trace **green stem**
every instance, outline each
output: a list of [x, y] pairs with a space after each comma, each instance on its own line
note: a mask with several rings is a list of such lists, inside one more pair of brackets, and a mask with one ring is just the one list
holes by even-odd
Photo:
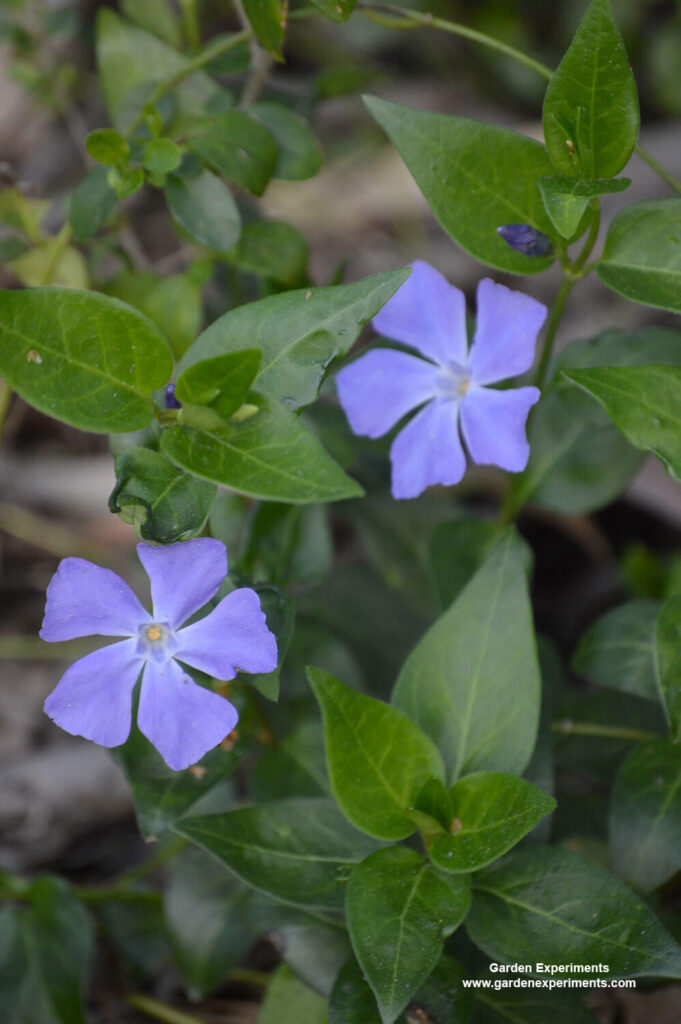
[[[554, 72], [550, 68], [513, 47], [483, 33], [456, 22], [434, 16], [430, 14], [390, 4], [367, 2], [360, 2], [357, 7], [369, 16], [382, 11], [400, 18], [399, 22], [383, 19], [382, 23], [394, 28], [431, 27], [464, 38], [501, 53], [540, 75], [548, 81], [552, 78]], [[635, 152], [675, 191], [681, 195], [681, 183], [676, 179], [641, 145], [636, 145]]]
[[534, 383], [538, 388], [542, 387], [545, 381], [553, 352], [554, 345], [557, 333], [565, 308], [569, 296], [577, 278], [569, 274], [565, 274], [558, 291], [548, 320], [544, 338], [542, 352]]
[[199, 1018], [179, 1010], [167, 1004], [139, 993], [130, 993], [125, 997], [127, 1003], [144, 1014], [167, 1024], [206, 1024]]
[[600, 201], [596, 198], [591, 198], [590, 203], [592, 215], [588, 233], [584, 246], [578, 257], [569, 269], [575, 278], [584, 276], [589, 271], [585, 266], [587, 260], [593, 250], [597, 240], [600, 228], [601, 218], [601, 208]]
[[681, 195], [681, 182], [674, 178], [649, 152], [639, 145], [635, 147], [636, 153], [673, 189]]
[[461, 24], [437, 17], [430, 14], [386, 3], [361, 2], [357, 6], [365, 13], [382, 11], [405, 18], [411, 24], [405, 24], [404, 27], [421, 26], [434, 28], [473, 41], [503, 54], [550, 80], [553, 73], [550, 68], [528, 56], [515, 48], [483, 33]]
[[39, 283], [42, 286], [47, 286], [51, 284], [61, 258], [64, 252], [70, 243], [72, 235], [70, 226], [67, 221], [62, 227], [55, 239], [53, 248]]
[[197, 0], [180, 0], [183, 22], [185, 36], [189, 50], [194, 54], [200, 50], [201, 43], [199, 22]]
[[658, 734], [646, 730], [617, 726], [610, 726], [598, 723], [577, 722], [567, 719], [552, 722], [552, 732], [565, 737], [579, 735], [623, 740], [635, 742], [646, 742], [652, 740], [659, 740], [663, 738]]

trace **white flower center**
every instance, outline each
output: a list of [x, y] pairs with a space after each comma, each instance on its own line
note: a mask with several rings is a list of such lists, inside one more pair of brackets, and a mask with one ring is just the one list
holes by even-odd
[[139, 629], [137, 643], [137, 653], [147, 660], [152, 660], [157, 662], [164, 663], [172, 657], [177, 647], [177, 641], [175, 635], [166, 623], [153, 622], [146, 624]]
[[468, 391], [471, 381], [471, 374], [466, 368], [453, 361], [441, 366], [436, 378], [436, 384], [438, 391], [438, 397], [447, 400], [454, 400], [459, 401]]

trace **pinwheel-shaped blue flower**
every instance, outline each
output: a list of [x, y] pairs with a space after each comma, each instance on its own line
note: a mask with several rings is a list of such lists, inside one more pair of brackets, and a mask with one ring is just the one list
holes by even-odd
[[466, 466], [460, 431], [471, 459], [478, 464], [490, 464], [515, 473], [525, 468], [530, 453], [525, 431], [528, 412], [541, 393], [533, 386], [501, 390], [488, 386], [526, 372], [532, 365], [537, 335], [545, 319], [546, 307], [531, 297], [484, 278], [477, 288], [477, 324], [472, 346], [468, 351], [464, 294], [427, 263], [415, 261], [410, 277], [371, 322], [380, 334], [418, 350], [424, 358], [389, 349], [374, 349], [337, 373], [338, 396], [354, 433], [378, 439], [415, 408], [423, 406], [398, 434], [391, 447], [392, 491], [394, 498], [414, 498], [432, 484], [454, 485], [462, 479]]
[[213, 597], [227, 573], [226, 547], [219, 540], [201, 538], [162, 547], [139, 544], [136, 551], [151, 581], [153, 615], [144, 608], [129, 587], [116, 573], [75, 557], [63, 559], [49, 585], [41, 637], [47, 641], [62, 641], [94, 634], [126, 638], [79, 659], [66, 672], [43, 706], [48, 715], [67, 732], [84, 737], [108, 748], [124, 743], [131, 729], [133, 689], [142, 672], [137, 721], [140, 730], [159, 751], [170, 768], [179, 771], [196, 762], [233, 730], [239, 717], [235, 708], [224, 698], [192, 681], [181, 662], [221, 680], [231, 680], [238, 672], [267, 673], [277, 668], [277, 647], [274, 635], [268, 630], [256, 591], [246, 588], [231, 591], [207, 616], [181, 629], [183, 623]]

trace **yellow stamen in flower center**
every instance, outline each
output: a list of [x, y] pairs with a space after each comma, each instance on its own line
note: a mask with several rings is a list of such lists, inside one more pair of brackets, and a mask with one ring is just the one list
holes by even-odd
[[149, 641], [159, 641], [162, 637], [162, 631], [160, 626], [154, 624], [150, 626], [146, 629], [146, 636]]

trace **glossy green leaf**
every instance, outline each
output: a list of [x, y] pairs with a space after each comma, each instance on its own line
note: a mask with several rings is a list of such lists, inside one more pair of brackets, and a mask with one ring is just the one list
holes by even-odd
[[520, 841], [541, 819], [555, 808], [556, 802], [539, 788], [516, 776], [498, 772], [479, 772], [460, 779], [450, 790], [456, 828], [450, 828], [451, 834], [436, 837], [429, 850], [429, 856], [435, 865], [449, 872], [465, 872], [476, 871], [500, 857]]
[[309, 668], [308, 677], [321, 708], [324, 725], [327, 764], [333, 793], [343, 812], [354, 825], [378, 839], [399, 840], [414, 832], [414, 825], [407, 814], [423, 784], [432, 777], [443, 778], [441, 757], [429, 738], [401, 711], [352, 689], [320, 669]]
[[312, 177], [319, 171], [322, 163], [322, 155], [319, 143], [305, 119], [287, 107], [271, 101], [261, 101], [250, 106], [247, 111], [259, 119], [273, 136], [278, 146], [278, 154], [274, 177], [289, 180], [300, 180]]
[[584, 964], [605, 963], [609, 965], [609, 977], [661, 976], [671, 978], [681, 977], [681, 950], [650, 909], [623, 884], [602, 867], [565, 849], [541, 846], [515, 853], [476, 876], [473, 903], [467, 921], [467, 929], [472, 940], [493, 960], [526, 963], [562, 964], [569, 962]]
[[162, 176], [176, 169], [181, 163], [183, 152], [181, 148], [169, 138], [152, 138], [144, 145], [143, 160], [144, 167], [154, 175]]
[[242, 960], [257, 937], [246, 912], [251, 889], [200, 849], [188, 848], [173, 860], [167, 886], [164, 893], [164, 911], [166, 924], [176, 960], [191, 999], [200, 999], [218, 987], [226, 978], [229, 972]]
[[143, 540], [159, 544], [168, 544], [198, 536], [207, 521], [216, 492], [216, 485], [197, 479], [177, 468], [161, 453], [146, 448], [138, 447], [124, 450], [116, 458], [116, 484], [109, 499], [109, 510], [120, 515], [123, 520], [134, 525]]
[[256, 498], [294, 503], [326, 502], [361, 496], [361, 488], [340, 469], [313, 435], [306, 430], [295, 415], [266, 395], [251, 393], [247, 403], [255, 406], [256, 412], [239, 422], [226, 423], [217, 430], [183, 426], [172, 426], [163, 432], [161, 448], [173, 462], [201, 478], [223, 484], [236, 491]]
[[681, 741], [681, 597], [673, 596], [666, 600], [657, 619], [654, 647], [657, 679], [672, 737], [676, 741]]
[[545, 211], [536, 181], [552, 173], [553, 169], [544, 146], [526, 136], [489, 124], [458, 117], [424, 112], [368, 96], [366, 102], [372, 115], [384, 129], [400, 153], [441, 225], [461, 247], [483, 263], [508, 272], [531, 274], [544, 270], [552, 263], [552, 257], [529, 257], [510, 248], [497, 233], [498, 226], [514, 223], [527, 224], [554, 237], [555, 231]]
[[[187, 58], [151, 33], [124, 20], [109, 8], [101, 8], [97, 18], [97, 56], [99, 79], [105, 102], [114, 127], [123, 133], [127, 131], [142, 109], [159, 83], [168, 81], [185, 67]], [[172, 127], [180, 130], [202, 115], [211, 99], [220, 92], [220, 87], [202, 70], [187, 77], [173, 92], [177, 105]]]
[[85, 1024], [83, 1000], [93, 941], [91, 922], [83, 905], [72, 896], [62, 881], [46, 876], [33, 883], [28, 893], [28, 907], [21, 912], [19, 920], [32, 984], [59, 1024]]
[[565, 376], [599, 401], [616, 426], [635, 448], [651, 452], [660, 459], [671, 476], [681, 481], [681, 366], [651, 364], [634, 367], [611, 367], [565, 371]]
[[539, 990], [519, 990], [507, 989], [499, 991], [477, 989], [474, 993], [476, 1007], [471, 1024], [557, 1024], [596, 1024], [596, 1019], [585, 1007], [577, 995], [565, 990], [550, 992]]
[[97, 167], [90, 172], [72, 192], [69, 201], [68, 220], [75, 242], [81, 242], [97, 232], [105, 223], [117, 205], [117, 196], [108, 183], [108, 171], [106, 167]]
[[547, 148], [556, 167], [565, 174], [580, 178], [613, 177], [624, 167], [632, 153], [637, 140], [639, 125], [639, 112], [636, 85], [609, 0], [592, 0], [569, 48], [550, 81], [546, 92], [543, 111], [543, 125]]
[[622, 192], [632, 183], [630, 178], [613, 179], [578, 179], [563, 175], [551, 175], [540, 179], [537, 183], [541, 193], [545, 208], [554, 226], [564, 238], [569, 239], [575, 234], [591, 198], [606, 194]]
[[227, 352], [256, 347], [262, 351], [262, 361], [253, 387], [278, 399], [291, 410], [314, 402], [326, 371], [332, 360], [350, 350], [361, 329], [382, 307], [407, 278], [409, 269], [401, 269], [374, 275], [352, 284], [288, 292], [243, 305], [222, 316], [203, 332], [181, 360], [178, 368], [180, 372], [197, 362]]
[[351, 947], [346, 928], [340, 920], [337, 925], [324, 923], [312, 919], [306, 923], [302, 921], [279, 925], [277, 929], [277, 938], [280, 944], [284, 961], [295, 973], [298, 978], [319, 994], [328, 997], [333, 989], [335, 979], [344, 963], [351, 954]]
[[328, 1010], [328, 1024], [383, 1024], [374, 994], [354, 957], [341, 968], [330, 996]]
[[158, 330], [147, 318], [117, 300], [94, 293], [60, 288], [38, 288], [29, 290], [0, 292], [0, 372], [10, 386], [31, 404], [45, 413], [84, 430], [99, 432], [125, 432], [141, 428], [152, 420], [151, 392], [168, 382], [172, 370], [172, 356], [166, 341]]
[[500, 535], [499, 527], [494, 521], [468, 517], [463, 517], [452, 521], [439, 524], [432, 533], [430, 544], [430, 556], [431, 570], [441, 608], [447, 608], [457, 597], [479, 568]]
[[425, 783], [415, 798], [413, 810], [419, 814], [425, 815], [438, 825], [437, 832], [445, 831], [449, 832], [454, 816], [454, 807], [450, 792], [440, 779], [432, 778]]
[[604, 284], [625, 297], [637, 302], [681, 312], [681, 199], [675, 198], [641, 202], [628, 206], [616, 216], [609, 227], [602, 256], [598, 263], [598, 274]]
[[267, 991], [259, 1012], [256, 1024], [308, 1024], [326, 1024], [326, 1001], [297, 978], [286, 965], [282, 965], [277, 970], [268, 986]]
[[579, 675], [591, 681], [651, 700], [658, 700], [660, 696], [657, 683], [654, 650], [656, 620], [661, 606], [658, 602], [641, 599], [624, 604], [606, 613], [591, 626], [581, 639], [572, 661], [572, 668]]
[[419, 724], [439, 747], [454, 781], [462, 774], [478, 770], [522, 772], [532, 755], [539, 715], [540, 683], [533, 626], [521, 543], [512, 529], [503, 534], [480, 568], [450, 608], [435, 622], [406, 660], [395, 686], [393, 702]]
[[194, 340], [201, 327], [202, 313], [201, 288], [188, 274], [173, 274], [161, 279], [152, 272], [135, 270], [122, 272], [102, 286], [101, 290], [137, 308], [157, 325], [168, 340], [175, 356], [179, 358]]
[[681, 746], [669, 742], [657, 741], [638, 745], [630, 754], [617, 773], [611, 798], [609, 829], [611, 862], [615, 872], [636, 888], [644, 892], [650, 892], [662, 885], [681, 870]]
[[342, 22], [347, 20], [353, 12], [356, 4], [356, 0], [313, 0], [314, 5], [324, 14], [328, 17], [337, 22]]
[[194, 363], [178, 375], [175, 393], [177, 400], [181, 403], [212, 406], [225, 420], [240, 407], [257, 373], [261, 359], [261, 352], [256, 349], [245, 349], [239, 352], [230, 353]]
[[279, 747], [264, 750], [251, 774], [249, 791], [258, 803], [277, 800], [292, 796], [312, 796], [331, 795], [324, 754], [324, 742], [323, 731], [320, 723], [311, 721], [305, 723], [282, 740]]
[[307, 242], [297, 229], [284, 221], [264, 220], [256, 220], [244, 226], [239, 241], [229, 254], [230, 261], [241, 270], [257, 274], [287, 288], [299, 287], [306, 282], [309, 250]]
[[134, 725], [131, 735], [124, 745], [116, 749], [116, 756], [123, 768], [131, 788], [139, 830], [146, 839], [159, 837], [211, 790], [234, 773], [240, 760], [240, 755], [217, 748], [209, 753], [201, 760], [198, 770], [194, 766], [184, 771], [177, 772], [170, 769], [151, 745]]
[[230, 191], [218, 177], [204, 168], [197, 176], [189, 178], [170, 177], [164, 191], [171, 212], [179, 224], [193, 239], [219, 252], [228, 252], [238, 240], [241, 229], [240, 215]]
[[414, 851], [403, 847], [392, 847], [374, 852], [355, 868], [347, 885], [346, 911], [351, 941], [358, 961], [375, 995], [383, 1024], [392, 1024], [430, 974], [441, 955], [444, 939], [454, 932], [466, 915], [470, 899], [469, 879], [444, 879]]
[[130, 154], [130, 146], [126, 139], [114, 129], [103, 128], [93, 131], [87, 137], [85, 143], [88, 154], [99, 163], [106, 165], [115, 165], [127, 161]]
[[286, 25], [288, 4], [287, 0], [243, 0], [243, 7], [255, 35], [263, 47], [274, 57], [280, 57]]
[[285, 901], [301, 904], [334, 908], [343, 905], [344, 884], [354, 865], [376, 848], [376, 844], [350, 826], [330, 799], [297, 798], [227, 812], [223, 814], [184, 818], [175, 824], [175, 830], [214, 856], [252, 886]]
[[258, 196], [263, 193], [276, 167], [278, 148], [273, 137], [260, 121], [241, 110], [230, 110], [215, 117], [200, 121], [187, 134], [187, 145], [217, 173], [242, 186]]

